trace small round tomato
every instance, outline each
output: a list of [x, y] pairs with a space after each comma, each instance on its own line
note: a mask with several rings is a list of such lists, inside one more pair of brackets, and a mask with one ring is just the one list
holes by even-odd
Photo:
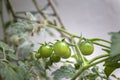
[[41, 56], [40, 53], [36, 52], [35, 55], [35, 56], [38, 60]]
[[79, 48], [81, 51], [83, 55], [91, 55], [92, 54], [94, 50], [94, 46], [92, 42], [88, 41], [84, 41], [79, 44]]
[[50, 58], [51, 61], [54, 62], [59, 62], [60, 61], [60, 57], [53, 53]]
[[51, 46], [48, 44], [44, 44], [42, 45], [41, 45], [38, 51], [41, 55], [41, 57], [46, 58], [50, 57], [53, 51], [52, 46]]
[[54, 45], [53, 47], [54, 53], [60, 57], [65, 58], [65, 59], [70, 57], [71, 55], [71, 51], [68, 45], [65, 41], [61, 40], [63, 41], [57, 41]]

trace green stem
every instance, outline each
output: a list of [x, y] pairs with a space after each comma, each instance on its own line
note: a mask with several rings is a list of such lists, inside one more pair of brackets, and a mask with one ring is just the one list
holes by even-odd
[[75, 46], [77, 53], [77, 55], [82, 59], [83, 63], [83, 65], [86, 65], [86, 61], [79, 48], [77, 44], [75, 42]]
[[104, 57], [108, 57], [110, 55], [108, 54], [102, 54], [104, 55], [100, 55], [95, 57], [90, 60], [89, 61], [88, 63], [90, 64], [96, 60], [100, 59]]
[[95, 41], [102, 41], [108, 43], [112, 44], [111, 43], [111, 42], [103, 39], [97, 38], [93, 38], [88, 40]]
[[0, 59], [0, 62], [7, 62], [8, 64], [9, 61], [5, 59]]
[[81, 38], [81, 37], [71, 33], [66, 30], [62, 28], [60, 27], [62, 26], [58, 26], [51, 24], [50, 24], [47, 22], [45, 22], [45, 25], [49, 26], [56, 29], [65, 33], [71, 37], [74, 37]]
[[109, 57], [108, 57], [106, 58], [105, 58], [101, 60], [88, 65], [88, 68], [100, 63], [105, 61], [109, 59]]
[[[76, 48], [74, 47], [72, 47], [72, 49], [76, 56], [76, 58], [75, 58], [78, 63], [80, 59], [78, 56], [78, 52], [77, 54]], [[71, 37], [71, 43], [74, 44], [74, 45], [75, 46], [75, 44], [73, 43], [75, 43], [74, 39], [75, 38]]]
[[3, 52], [4, 58], [6, 61], [6, 55], [4, 49]]
[[106, 48], [110, 49], [110, 47], [96, 42], [92, 42], [95, 44]]
[[83, 71], [93, 66], [102, 62], [106, 61], [108, 58], [104, 58], [106, 59], [103, 59], [94, 63], [86, 65], [80, 68], [77, 73], [73, 76], [71, 80], [75, 80]]
[[71, 80], [75, 80], [86, 68], [85, 67], [81, 67], [78, 71], [72, 78]]

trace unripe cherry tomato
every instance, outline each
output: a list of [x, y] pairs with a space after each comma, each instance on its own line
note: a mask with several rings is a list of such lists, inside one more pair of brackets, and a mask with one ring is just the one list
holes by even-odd
[[83, 55], [91, 55], [92, 54], [94, 50], [94, 46], [92, 42], [88, 41], [84, 41], [79, 44], [79, 48], [81, 51]]
[[58, 41], [54, 44], [53, 49], [55, 54], [62, 58], [66, 58], [65, 59], [70, 57], [71, 55], [71, 51], [68, 45], [65, 41], [61, 40], [63, 41]]
[[41, 56], [39, 52], [36, 52], [35, 55], [35, 56], [38, 60]]
[[52, 46], [51, 46], [48, 44], [45, 44], [41, 45], [41, 46], [38, 51], [40, 54], [42, 58], [46, 58], [50, 57], [53, 51]]

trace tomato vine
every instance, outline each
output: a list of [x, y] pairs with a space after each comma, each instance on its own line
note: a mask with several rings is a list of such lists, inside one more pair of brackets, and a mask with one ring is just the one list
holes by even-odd
[[[57, 64], [62, 63], [63, 65], [58, 69], [52, 72], [51, 74], [54, 77], [50, 80], [57, 80], [63, 78], [67, 78], [72, 80], [76, 80], [78, 78], [81, 80], [85, 80], [86, 78], [91, 80], [95, 80], [98, 76], [102, 79], [108, 79], [111, 73], [116, 69], [120, 67], [120, 62], [119, 64], [120, 58], [120, 49], [117, 47], [120, 46], [120, 32], [112, 33], [111, 41], [103, 40], [105, 39], [95, 38], [87, 38], [82, 35], [80, 35], [74, 34], [66, 30], [64, 25], [61, 20], [56, 9], [54, 2], [51, 0], [47, 0], [48, 4], [47, 4], [41, 9], [38, 4], [36, 0], [32, 0], [34, 5], [35, 5], [37, 12], [32, 11], [28, 12], [15, 12], [11, 3], [11, 0], [5, 0], [4, 3], [1, 0], [0, 2], [1, 5], [0, 10], [3, 11], [2, 3], [3, 4], [5, 3], [9, 16], [13, 18], [13, 19], [6, 23], [5, 24], [4, 19], [3, 12], [0, 13], [5, 37], [4, 38], [3, 40], [0, 40], [0, 79], [3, 80], [27, 80], [31, 78], [33, 78], [39, 80], [45, 79], [48, 80], [51, 78], [47, 75], [47, 71], [51, 71], [51, 68]], [[52, 36], [56, 34], [49, 30], [52, 28], [60, 33], [60, 37], [62, 38], [53, 42], [45, 42], [40, 44], [40, 46], [37, 42], [37, 45], [39, 45], [39, 48], [35, 50], [34, 49], [36, 45], [36, 44], [31, 41], [27, 36], [31, 36], [37, 35], [42, 33], [42, 29], [45, 33], [51, 34], [49, 35]], [[106, 53], [93, 57], [92, 59], [88, 59], [87, 56], [94, 54], [95, 47], [94, 45], [101, 47], [101, 49]], [[51, 17], [51, 16], [43, 11], [43, 10], [50, 9], [47, 7], [51, 7], [55, 15], [54, 17], [58, 20], [59, 24], [60, 25], [58, 25], [56, 20], [49, 17]], [[101, 63], [104, 62], [104, 71], [100, 72], [97, 66], [96, 65]], [[36, 14], [39, 13], [42, 19], [37, 19], [34, 14]], [[26, 13], [25, 17], [21, 16], [18, 16], [17, 13]], [[72, 61], [68, 60], [70, 59], [75, 59]], [[110, 69], [110, 71], [106, 72], [106, 71]], [[101, 74], [105, 75], [101, 77]]]

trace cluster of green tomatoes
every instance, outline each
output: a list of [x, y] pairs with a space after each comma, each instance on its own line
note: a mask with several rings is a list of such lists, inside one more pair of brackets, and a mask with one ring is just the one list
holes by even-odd
[[[35, 56], [37, 59], [42, 58], [51, 58], [49, 59], [53, 62], [59, 62], [61, 58], [66, 59], [70, 57], [71, 55], [71, 51], [70, 46], [64, 39], [62, 40], [58, 40], [53, 44], [48, 43], [42, 44], [38, 50], [35, 54]], [[82, 54], [84, 55], [88, 55], [92, 54], [94, 50], [94, 46], [91, 42], [87, 41], [82, 41], [79, 45], [78, 43], [79, 47], [79, 48]]]

